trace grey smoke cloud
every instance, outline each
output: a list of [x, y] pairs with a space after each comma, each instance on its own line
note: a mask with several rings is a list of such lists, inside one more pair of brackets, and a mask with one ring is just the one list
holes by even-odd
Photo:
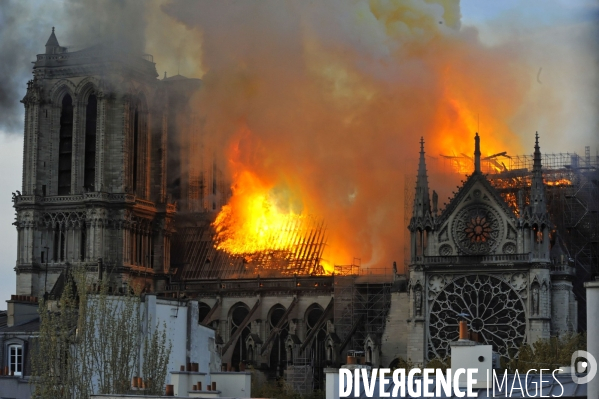
[[4, 77], [0, 81], [0, 130], [10, 133], [21, 133], [23, 129], [23, 108], [19, 101], [24, 97], [26, 89], [26, 82], [32, 78], [31, 70], [35, 55], [45, 52], [45, 44], [51, 32], [52, 27], [56, 27], [56, 34], [60, 44], [75, 50], [103, 42], [107, 42], [126, 51], [141, 52], [145, 51], [145, 36], [147, 20], [147, 11], [149, 2], [116, 0], [96, 1], [89, 0], [35, 1], [1, 0], [0, 5], [0, 76]]
[[[573, 146], [570, 134], [592, 145], [597, 142], [597, 73], [596, 16], [570, 29], [539, 27], [537, 36], [525, 28], [527, 21], [499, 20], [502, 26], [515, 27], [517, 33], [492, 46], [481, 42], [477, 29], [461, 25], [458, 0], [320, 1], [95, 1], [67, 0], [54, 2], [2, 2], [0, 17], [0, 130], [22, 133], [22, 99], [35, 55], [42, 52], [53, 25], [60, 43], [77, 49], [106, 40], [128, 51], [153, 53], [160, 76], [164, 70], [204, 79], [205, 88], [197, 99], [197, 110], [206, 117], [206, 130], [217, 147], [230, 154], [232, 146], [242, 150], [241, 164], [301, 197], [304, 208], [319, 210], [355, 254], [374, 265], [401, 259], [402, 226], [403, 212], [403, 180], [406, 169], [405, 160], [416, 155], [419, 135], [426, 135], [428, 154], [435, 156], [442, 151], [469, 152], [478, 113], [484, 130], [483, 147], [520, 153], [530, 151], [530, 138], [537, 129], [564, 149]], [[542, 86], [536, 82], [538, 68], [543, 67]], [[251, 139], [239, 137], [245, 127], [251, 131]]]

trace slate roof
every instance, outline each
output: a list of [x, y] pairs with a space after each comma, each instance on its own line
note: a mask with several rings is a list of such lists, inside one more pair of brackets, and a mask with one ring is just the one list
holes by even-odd
[[0, 310], [0, 329], [6, 327], [7, 323], [7, 312], [6, 310], [2, 310], [1, 312]]
[[24, 333], [39, 332], [40, 322], [39, 317], [24, 324], [7, 327], [5, 322], [3, 327], [0, 320], [0, 333], [10, 333], [8, 332]]
[[58, 47], [59, 47], [59, 44], [54, 32], [54, 26], [52, 29], [52, 32], [45, 46]]

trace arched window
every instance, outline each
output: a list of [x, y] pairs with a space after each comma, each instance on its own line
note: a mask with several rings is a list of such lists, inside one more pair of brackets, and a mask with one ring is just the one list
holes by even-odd
[[85, 157], [84, 188], [90, 191], [95, 191], [96, 181], [95, 183], [96, 153], [96, 137], [97, 115], [97, 97], [93, 94], [89, 97], [86, 109], [85, 142]]
[[[287, 352], [285, 349], [285, 342], [289, 333], [289, 324], [285, 319], [279, 327], [280, 328], [273, 341], [270, 354], [269, 369], [272, 373], [276, 373], [277, 377], [282, 377], [287, 364]], [[282, 319], [286, 311], [286, 308], [280, 304], [276, 304], [270, 309], [268, 317], [269, 321], [269, 331], [273, 331]]]
[[[234, 344], [235, 345], [231, 360], [232, 367], [237, 370], [239, 363], [247, 361], [247, 350], [244, 343], [245, 343], [250, 332], [250, 326], [245, 326], [237, 340]], [[243, 303], [237, 303], [232, 309], [229, 316], [230, 324], [230, 335], [233, 336], [238, 329], [242, 327], [244, 321], [250, 311], [248, 306]]]
[[73, 122], [73, 110], [72, 99], [70, 95], [66, 94], [62, 101], [60, 122], [59, 145], [58, 190], [58, 195], [66, 195], [70, 194], [71, 188], [72, 160], [72, 144]]
[[65, 230], [61, 226], [60, 224], [56, 224], [53, 232], [54, 238], [53, 243], [54, 249], [53, 247], [54, 262], [61, 262], [65, 260], [66, 236]]
[[8, 357], [7, 362], [10, 372], [17, 376], [22, 376], [23, 370], [23, 346], [19, 344], [13, 344], [8, 346]]
[[132, 171], [132, 187], [135, 193], [137, 191], [138, 176], [139, 148], [140, 137], [139, 108], [139, 104], [136, 104], [134, 109], [133, 118], [133, 148]]
[[146, 102], [144, 97], [141, 93], [140, 96], [133, 98], [130, 108], [130, 137], [129, 141], [131, 150], [129, 157], [129, 181], [131, 189], [137, 196], [144, 197], [147, 193], [147, 185], [146, 181], [148, 174], [146, 168], [148, 165], [148, 148], [149, 143], [148, 130], [148, 115]]
[[305, 317], [305, 321], [307, 329], [306, 334], [306, 338], [314, 329], [319, 328], [313, 338], [309, 348], [306, 348], [310, 361], [313, 366], [312, 373], [312, 379], [313, 389], [322, 389], [324, 382], [324, 373], [323, 371], [326, 364], [326, 350], [325, 346], [326, 332], [326, 323], [319, 325], [318, 322], [325, 311], [323, 309], [319, 304], [313, 304], [306, 310]]

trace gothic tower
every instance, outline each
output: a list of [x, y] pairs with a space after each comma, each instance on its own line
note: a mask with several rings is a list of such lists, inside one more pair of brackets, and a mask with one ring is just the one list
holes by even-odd
[[17, 216], [15, 224], [18, 232], [17, 281], [17, 295], [41, 296], [50, 291], [65, 269], [73, 265], [83, 265], [92, 276], [110, 273], [117, 286], [136, 281], [151, 290], [166, 281], [169, 271], [169, 250], [175, 206], [167, 200], [165, 168], [166, 156], [167, 113], [152, 56], [126, 53], [107, 45], [99, 45], [73, 53], [60, 46], [53, 29], [44, 54], [38, 54], [33, 69], [33, 80], [29, 81], [26, 95], [22, 101], [25, 107], [25, 119], [22, 190], [14, 199]]

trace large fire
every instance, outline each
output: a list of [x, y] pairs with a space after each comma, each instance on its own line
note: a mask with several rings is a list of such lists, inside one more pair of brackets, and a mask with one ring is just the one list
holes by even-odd
[[[326, 237], [317, 239], [327, 245], [316, 263], [346, 266], [359, 257], [363, 268], [392, 268], [393, 262], [402, 263], [406, 215], [411, 214], [411, 204], [404, 204], [406, 180], [415, 178], [420, 136], [424, 136], [431, 189], [435, 189], [442, 200], [461, 178], [435, 175], [435, 159], [456, 164], [461, 175], [473, 172], [474, 133], [479, 132], [486, 166], [501, 171], [508, 162], [500, 153], [517, 154], [524, 150], [512, 122], [519, 115], [529, 85], [535, 76], [509, 47], [481, 45], [475, 30], [460, 27], [459, 3], [448, 1], [406, 2], [394, 1], [337, 2], [329, 7], [317, 2], [277, 2], [277, 7], [253, 3], [239, 3], [233, 8], [213, 2], [192, 16], [173, 5], [168, 9], [191, 27], [202, 31], [203, 90], [196, 105], [204, 121], [203, 132], [216, 141], [215, 147], [236, 147], [234, 154], [228, 153], [225, 173], [231, 181], [232, 196], [215, 221], [218, 249], [254, 260], [272, 251], [283, 251], [297, 234], [290, 227], [306, 220], [326, 221]], [[312, 232], [306, 233], [302, 242], [311, 241]], [[528, 143], [534, 143], [534, 130]]]
[[[334, 267], [322, 258], [326, 243], [324, 223], [301, 211], [290, 190], [274, 181], [267, 181], [259, 177], [255, 172], [244, 169], [240, 159], [241, 155], [238, 145], [233, 145], [229, 166], [236, 171], [232, 188], [232, 196], [228, 204], [223, 206], [213, 223], [216, 233], [216, 248], [232, 255], [241, 256], [248, 262], [256, 261], [266, 268], [279, 267], [293, 272], [310, 273], [331, 273]], [[242, 133], [242, 140], [251, 140], [251, 133], [245, 128]]]
[[289, 210], [284, 211], [279, 208], [271, 192], [272, 187], [268, 187], [253, 173], [249, 171], [242, 171], [238, 177], [233, 187], [233, 199], [231, 203], [223, 207], [213, 224], [216, 230], [217, 249], [224, 250], [231, 254], [238, 255], [245, 255], [267, 250], [279, 250], [287, 248], [293, 240], [291, 228], [301, 220], [302, 215]]

